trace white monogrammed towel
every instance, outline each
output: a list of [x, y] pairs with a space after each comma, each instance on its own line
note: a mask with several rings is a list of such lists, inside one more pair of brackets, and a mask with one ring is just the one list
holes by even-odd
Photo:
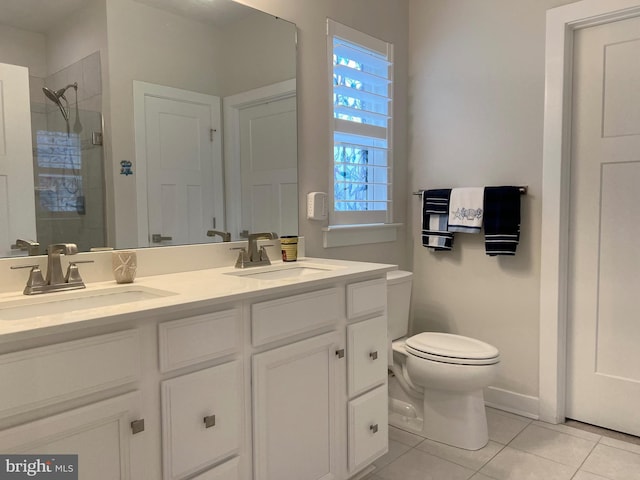
[[479, 233], [481, 229], [483, 220], [483, 209], [484, 187], [473, 187], [471, 188], [453, 188], [450, 195], [448, 229], [451, 232], [456, 232]]

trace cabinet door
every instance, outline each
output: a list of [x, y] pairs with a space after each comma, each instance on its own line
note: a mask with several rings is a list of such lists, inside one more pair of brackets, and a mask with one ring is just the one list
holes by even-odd
[[348, 417], [349, 424], [348, 431], [349, 472], [352, 474], [363, 468], [388, 451], [388, 399], [387, 386], [383, 385], [349, 402]]
[[161, 382], [162, 383], [164, 479], [180, 479], [239, 451], [241, 439], [243, 403], [242, 398], [242, 375], [239, 360]]
[[240, 471], [239, 457], [234, 457], [233, 459], [229, 460], [224, 463], [193, 478], [190, 480], [241, 480]]
[[4, 453], [49, 455], [66, 454], [78, 454], [78, 470], [82, 479], [101, 480], [135, 480], [142, 479], [153, 480], [154, 474], [149, 467], [150, 461], [143, 456], [145, 431], [133, 436], [130, 425], [140, 411], [140, 396], [136, 393], [132, 393], [15, 427], [0, 432], [0, 451]]
[[387, 363], [388, 341], [386, 316], [380, 316], [355, 324], [349, 325], [347, 329], [348, 345], [347, 351], [348, 363], [348, 392], [350, 397], [360, 394], [378, 384], [385, 382], [387, 377]]
[[330, 480], [336, 478], [336, 428], [334, 424], [336, 415], [336, 370], [345, 360], [336, 356], [339, 340], [338, 332], [332, 332], [253, 356], [254, 466], [255, 480]]

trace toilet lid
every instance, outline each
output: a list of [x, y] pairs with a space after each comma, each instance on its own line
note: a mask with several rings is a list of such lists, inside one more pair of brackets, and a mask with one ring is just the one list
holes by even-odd
[[425, 332], [412, 336], [406, 340], [406, 344], [408, 352], [420, 357], [448, 363], [475, 364], [489, 364], [498, 362], [499, 352], [496, 347], [476, 339], [458, 335], [452, 334], [432, 332]]

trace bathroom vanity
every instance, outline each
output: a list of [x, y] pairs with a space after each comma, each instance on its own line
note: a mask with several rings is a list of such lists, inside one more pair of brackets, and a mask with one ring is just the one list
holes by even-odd
[[320, 480], [356, 478], [387, 450], [387, 365], [386, 272], [396, 267], [389, 265], [304, 258], [300, 262], [241, 270], [227, 267], [144, 277], [127, 286], [108, 282], [89, 283], [87, 290], [56, 293], [29, 298], [15, 293], [0, 294], [0, 453], [79, 454], [79, 479]]

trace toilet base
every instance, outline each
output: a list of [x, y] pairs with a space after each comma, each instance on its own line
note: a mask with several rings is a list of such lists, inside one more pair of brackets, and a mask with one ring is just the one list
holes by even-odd
[[483, 448], [488, 442], [488, 432], [484, 399], [482, 390], [462, 393], [424, 389], [424, 405], [423, 430], [422, 435], [432, 440], [467, 450], [477, 450]]

